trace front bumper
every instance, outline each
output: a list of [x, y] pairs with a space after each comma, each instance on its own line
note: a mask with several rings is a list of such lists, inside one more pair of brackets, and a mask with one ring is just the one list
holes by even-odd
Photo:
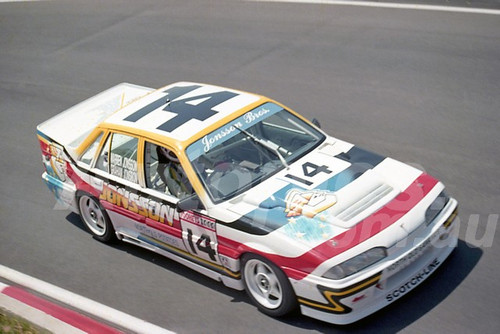
[[[453, 223], [457, 213], [457, 202], [454, 198], [450, 200], [425, 235], [414, 239], [413, 247], [404, 248], [404, 252], [386, 260], [356, 278], [354, 283], [335, 287], [326, 279], [313, 276], [306, 277], [300, 285], [303, 287], [307, 286], [316, 290], [315, 294], [321, 296], [314, 298], [301, 297], [305, 295], [297, 291], [298, 299], [303, 314], [326, 322], [337, 324], [348, 324], [361, 319], [371, 314], [397, 300], [422, 283], [440, 266], [456, 247], [458, 240], [458, 224]], [[311, 297], [311, 293], [305, 293]]]

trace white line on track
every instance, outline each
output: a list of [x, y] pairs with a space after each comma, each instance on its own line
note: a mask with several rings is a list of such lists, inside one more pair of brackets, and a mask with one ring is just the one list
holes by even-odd
[[0, 265], [0, 276], [10, 281], [38, 292], [44, 295], [59, 301], [98, 318], [104, 319], [108, 322], [136, 333], [144, 333], [173, 334], [172, 332], [150, 323], [96, 302], [48, 283], [19, 272], [7, 267]]
[[0, 3], [4, 3], [17, 2], [33, 2], [46, 1], [48, 0], [0, 0]]
[[484, 14], [496, 15], [500, 15], [500, 10], [491, 9], [471, 8], [463, 7], [443, 6], [431, 5], [411, 4], [391, 3], [364, 1], [353, 1], [331, 0], [245, 0], [252, 2], [271, 2], [292, 3], [315, 4], [341, 5], [348, 6], [370, 7], [400, 9], [411, 9], [420, 10], [437, 11]]

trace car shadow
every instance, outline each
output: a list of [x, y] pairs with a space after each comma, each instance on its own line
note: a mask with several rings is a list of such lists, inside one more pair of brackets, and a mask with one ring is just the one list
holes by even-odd
[[[227, 287], [222, 284], [179, 263], [166, 257], [146, 249], [126, 242], [116, 241], [117, 242], [103, 243], [102, 244], [127, 253], [133, 256], [140, 258], [153, 264], [161, 267], [178, 275], [204, 286], [209, 287], [214, 290], [225, 294], [233, 298], [232, 302], [245, 302], [251, 304], [244, 291], [238, 291]], [[85, 227], [78, 214], [71, 212], [66, 218], [72, 225], [81, 230], [84, 231], [91, 237], [91, 235]]]
[[[333, 325], [304, 316], [297, 312], [288, 316], [277, 318], [276, 320], [298, 328], [317, 331], [323, 333], [371, 333], [375, 332], [392, 333], [399, 332], [432, 310], [450, 295], [470, 273], [479, 261], [483, 253], [482, 249], [470, 247], [465, 241], [458, 240], [458, 245], [445, 262], [424, 282], [401, 298], [379, 311], [355, 323], [347, 325]], [[232, 298], [231, 302], [237, 303], [241, 302], [252, 304], [245, 292], [231, 289], [219, 282], [215, 281], [168, 258], [140, 247], [123, 242], [114, 242], [107, 245], [162, 267], [196, 283], [202, 285]], [[85, 227], [77, 214], [72, 213], [67, 216], [67, 220], [76, 227], [86, 231]]]
[[72, 224], [74, 226], [81, 230], [88, 232], [85, 227], [79, 215], [73, 212], [71, 212], [66, 216], [66, 220]]

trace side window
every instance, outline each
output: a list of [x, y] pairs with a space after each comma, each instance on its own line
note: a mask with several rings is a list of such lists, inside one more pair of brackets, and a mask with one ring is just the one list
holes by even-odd
[[107, 139], [97, 160], [95, 167], [99, 169], [109, 173], [109, 150], [110, 144], [111, 134], [110, 134]]
[[93, 143], [89, 145], [89, 146], [80, 158], [80, 161], [88, 165], [90, 165], [93, 159], [98, 148], [100, 142], [103, 135], [101, 131], [99, 136], [95, 139]]
[[115, 133], [109, 136], [97, 161], [96, 167], [113, 175], [134, 183], [138, 183], [137, 168], [137, 155], [138, 139], [127, 135]]
[[145, 171], [146, 185], [148, 188], [172, 195], [178, 198], [183, 198], [193, 193], [191, 185], [187, 178], [181, 165], [175, 153], [165, 147], [150, 143], [146, 143], [145, 150]]

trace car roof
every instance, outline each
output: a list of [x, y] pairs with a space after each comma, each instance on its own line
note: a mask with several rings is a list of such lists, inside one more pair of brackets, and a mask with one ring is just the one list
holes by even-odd
[[179, 144], [190, 139], [194, 140], [228, 121], [231, 116], [235, 117], [261, 103], [264, 97], [259, 95], [207, 84], [188, 82], [179, 82], [164, 87], [150, 93], [129, 104], [112, 115], [101, 124], [102, 128], [117, 129], [148, 137], [158, 138], [167, 143]]

